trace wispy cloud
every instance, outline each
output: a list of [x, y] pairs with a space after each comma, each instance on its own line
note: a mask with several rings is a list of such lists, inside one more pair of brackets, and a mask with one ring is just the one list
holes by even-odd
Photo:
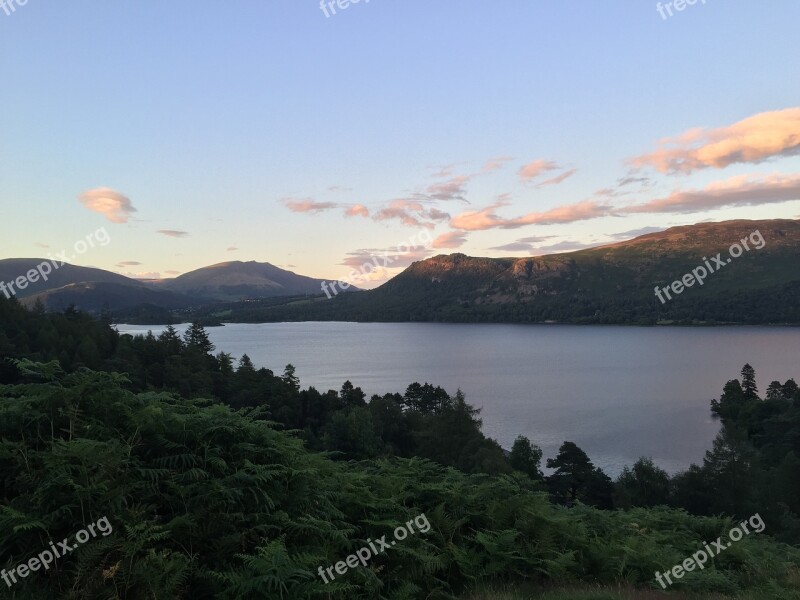
[[527, 182], [536, 178], [547, 172], [558, 170], [561, 168], [556, 162], [549, 160], [541, 159], [537, 159], [522, 166], [518, 173], [520, 179]]
[[518, 217], [510, 219], [501, 217], [496, 213], [497, 209], [508, 205], [507, 201], [499, 201], [480, 210], [461, 213], [452, 219], [450, 224], [452, 228], [467, 230], [484, 230], [497, 228], [512, 229], [535, 224], [541, 225], [564, 224], [611, 215], [613, 210], [609, 204], [591, 200], [586, 200], [577, 203], [554, 208], [543, 212], [534, 212]]
[[186, 231], [174, 230], [158, 230], [156, 232], [169, 237], [177, 238], [181, 238], [186, 237], [190, 234]]
[[540, 246], [534, 249], [533, 256], [540, 256], [548, 254], [553, 254], [565, 252], [570, 252], [595, 247], [599, 245], [598, 243], [587, 243], [576, 241], [565, 240], [548, 246]]
[[608, 235], [614, 240], [624, 241], [648, 234], [660, 232], [665, 230], [665, 228], [659, 227], [643, 227], [645, 228], [636, 229]]
[[643, 204], [630, 206], [619, 210], [625, 213], [669, 213], [676, 214], [697, 212], [726, 207], [754, 206], [800, 200], [800, 175], [786, 176], [776, 174], [769, 176], [740, 176], [712, 183], [701, 190], [676, 191], [667, 196], [649, 201]]
[[443, 221], [449, 219], [449, 215], [435, 208], [427, 208], [420, 202], [416, 200], [406, 199], [398, 199], [391, 202], [385, 207], [379, 210], [373, 215], [373, 219], [377, 221], [393, 220], [396, 219], [408, 226], [421, 227], [432, 229], [436, 222]]
[[635, 167], [651, 167], [662, 173], [679, 173], [688, 174], [700, 169], [713, 168], [721, 169], [736, 163], [756, 164], [772, 159], [800, 154], [800, 107], [761, 113], [725, 127], [712, 129], [700, 128], [690, 130], [674, 138], [661, 140], [659, 150], [634, 158], [629, 161]]
[[139, 266], [143, 263], [136, 261], [123, 261], [118, 263], [117, 262], [116, 266], [122, 268], [122, 267], [135, 266]]
[[535, 248], [535, 244], [539, 244], [549, 239], [552, 239], [556, 236], [535, 236], [518, 239], [514, 242], [492, 247], [489, 249], [512, 252], [533, 252]]
[[436, 237], [432, 243], [432, 247], [438, 249], [453, 249], [460, 248], [467, 240], [466, 235], [461, 231], [452, 231], [450, 232], [444, 233]]
[[445, 181], [429, 185], [425, 191], [425, 195], [429, 200], [447, 201], [457, 200], [466, 202], [465, 196], [466, 192], [466, 185], [473, 176], [467, 175], [459, 175], [451, 178]]
[[294, 199], [296, 198], [284, 198], [284, 203], [292, 212], [301, 213], [318, 213], [338, 207], [338, 204], [333, 202], [318, 202], [310, 198]]
[[578, 169], [574, 168], [559, 175], [542, 182], [536, 185], [539, 188], [552, 185], [557, 185], [561, 183], [576, 173]]
[[238, 251], [239, 249], [238, 247], [234, 246], [229, 246], [226, 250], [226, 251], [231, 252]]
[[499, 157], [491, 158], [487, 160], [483, 167], [481, 171], [483, 173], [489, 173], [503, 168], [507, 162], [514, 160], [514, 158], [509, 156], [501, 156]]
[[358, 216], [368, 218], [370, 215], [369, 211], [365, 205], [359, 204], [355, 204], [347, 208], [345, 212], [345, 216], [349, 217], [353, 217]]
[[100, 214], [113, 223], [127, 223], [132, 213], [136, 212], [130, 199], [124, 195], [110, 188], [96, 188], [85, 191], [81, 194], [78, 199], [86, 208]]
[[527, 225], [543, 225], [564, 224], [609, 216], [644, 213], [681, 214], [699, 212], [728, 207], [754, 206], [800, 200], [800, 175], [787, 176], [776, 174], [768, 176], [740, 176], [712, 183], [700, 190], [678, 190], [664, 197], [654, 199], [647, 202], [617, 208], [604, 201], [589, 200], [558, 207], [542, 212], [535, 212], [512, 218], [504, 218], [497, 214], [498, 209], [509, 205], [509, 201], [501, 200], [477, 211], [469, 211], [458, 214], [450, 222], [451, 227], [469, 231], [495, 229], [513, 229]]

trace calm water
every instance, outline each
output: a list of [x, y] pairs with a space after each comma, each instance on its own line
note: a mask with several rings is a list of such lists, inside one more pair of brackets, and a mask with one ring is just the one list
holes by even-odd
[[[709, 413], [709, 401], [720, 394], [725, 381], [737, 377], [746, 361], [755, 367], [762, 394], [771, 380], [800, 379], [800, 328], [660, 328], [455, 324], [280, 323], [276, 324], [239, 324], [207, 329], [217, 349], [231, 353], [237, 358], [246, 352], [256, 364], [280, 374], [287, 363], [294, 364], [303, 386], [338, 390], [347, 378], [369, 395], [404, 391], [409, 382], [427, 382], [442, 386], [452, 395], [460, 387], [469, 402], [483, 409], [484, 432], [508, 449], [516, 436], [522, 433], [543, 448], [545, 457], [553, 457], [563, 440], [572, 440], [585, 450], [594, 462], [613, 476], [640, 456], [649, 456], [671, 473], [701, 461], [719, 428]], [[120, 333], [146, 333], [149, 328], [119, 324]]]

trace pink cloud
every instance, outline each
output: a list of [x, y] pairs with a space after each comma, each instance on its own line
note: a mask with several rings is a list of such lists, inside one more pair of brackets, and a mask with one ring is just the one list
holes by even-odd
[[434, 222], [441, 221], [449, 219], [449, 215], [435, 208], [426, 209], [422, 203], [416, 200], [408, 199], [398, 199], [389, 203], [389, 205], [381, 209], [374, 214], [372, 219], [379, 221], [398, 219], [404, 224], [409, 226], [429, 228], [430, 229], [434, 227]]
[[132, 213], [136, 212], [129, 198], [122, 194], [110, 188], [95, 188], [82, 193], [79, 197], [79, 201], [88, 209], [103, 215], [105, 218], [114, 223], [127, 223]]
[[662, 140], [659, 149], [654, 152], [633, 158], [629, 162], [635, 167], [652, 167], [662, 173], [680, 173], [687, 174], [704, 168], [723, 168], [736, 163], [756, 164], [772, 159], [800, 154], [800, 107], [761, 113], [725, 127], [713, 129], [697, 128], [688, 131], [674, 138]]
[[558, 164], [553, 161], [538, 159], [540, 160], [535, 160], [525, 165], [519, 170], [518, 174], [521, 180], [526, 181], [530, 181], [547, 172], [557, 170], [561, 168]]
[[347, 209], [345, 212], [345, 216], [350, 217], [359, 216], [367, 218], [370, 216], [369, 210], [365, 206], [361, 204], [355, 204]]
[[513, 229], [528, 225], [536, 224], [540, 225], [563, 224], [606, 216], [613, 214], [613, 210], [610, 205], [592, 200], [586, 200], [573, 204], [559, 207], [543, 212], [535, 212], [511, 219], [503, 218], [497, 215], [495, 211], [508, 203], [502, 201], [497, 202], [478, 211], [465, 212], [455, 216], [451, 221], [451, 227], [464, 230], [484, 230], [496, 228]]
[[574, 168], [559, 175], [555, 177], [546, 180], [542, 182], [537, 185], [539, 188], [552, 185], [557, 185], [561, 183], [576, 173], [578, 169]]
[[464, 196], [466, 192], [465, 187], [472, 177], [467, 175], [462, 175], [450, 178], [446, 181], [433, 184], [427, 187], [426, 192], [430, 199], [442, 201], [458, 200], [465, 201]]
[[317, 202], [310, 198], [296, 199], [284, 199], [284, 203], [292, 212], [301, 213], [317, 213], [337, 207], [338, 205], [332, 202]]
[[437, 236], [432, 243], [432, 247], [438, 249], [444, 248], [453, 249], [461, 247], [467, 240], [465, 234], [461, 231], [451, 231]]
[[712, 183], [701, 190], [676, 191], [668, 196], [650, 201], [640, 205], [629, 206], [619, 211], [626, 213], [687, 213], [705, 211], [725, 207], [751, 206], [800, 200], [800, 175], [786, 176], [777, 174], [769, 176], [740, 176]]
[[503, 168], [507, 162], [514, 160], [513, 157], [502, 156], [489, 159], [484, 165], [481, 172], [484, 173], [488, 173]]

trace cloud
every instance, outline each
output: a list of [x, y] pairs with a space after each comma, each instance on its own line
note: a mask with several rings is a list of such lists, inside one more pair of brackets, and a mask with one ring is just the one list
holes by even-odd
[[[359, 275], [352, 283], [360, 287], [363, 282], [382, 282], [391, 278], [396, 270], [406, 268], [413, 263], [427, 258], [431, 253], [429, 248], [420, 245], [407, 248], [403, 247], [402, 253], [398, 253], [398, 247], [383, 249], [361, 249], [349, 252], [340, 264], [364, 273], [364, 275]], [[386, 265], [386, 256], [391, 259]]]
[[578, 169], [574, 168], [559, 175], [555, 177], [546, 180], [538, 184], [537, 183], [537, 188], [553, 185], [557, 185], [559, 184], [576, 173]]
[[512, 252], [531, 252], [534, 248], [531, 244], [527, 243], [519, 242], [510, 243], [498, 246], [492, 247], [489, 249], [496, 250]]
[[296, 199], [292, 198], [284, 199], [284, 203], [292, 212], [301, 213], [318, 213], [338, 207], [338, 203], [328, 202], [317, 202], [310, 198]]
[[517, 241], [499, 246], [492, 247], [489, 249], [496, 250], [514, 252], [532, 252], [535, 248], [534, 244], [538, 244], [556, 236], [535, 236], [533, 237], [529, 237], [518, 239]]
[[509, 204], [504, 201], [499, 201], [478, 211], [465, 212], [455, 216], [450, 223], [452, 228], [467, 230], [484, 230], [496, 228], [513, 229], [528, 225], [536, 224], [540, 225], [563, 224], [606, 216], [613, 214], [613, 209], [610, 205], [592, 200], [587, 200], [573, 204], [559, 207], [543, 212], [535, 212], [511, 219], [506, 219], [498, 216], [495, 211], [501, 207]]
[[420, 201], [409, 199], [398, 199], [389, 203], [389, 205], [379, 210], [373, 215], [373, 219], [377, 221], [391, 220], [396, 219], [400, 220], [403, 224], [416, 227], [422, 227], [431, 229], [435, 226], [435, 222], [442, 221], [449, 219], [449, 214], [443, 212], [435, 208], [427, 209]]
[[635, 205], [620, 209], [620, 213], [670, 213], [674, 214], [698, 212], [727, 207], [754, 206], [800, 200], [800, 175], [786, 176], [776, 174], [769, 176], [740, 176], [712, 183], [700, 190], [676, 191], [666, 197], [655, 199], [640, 205]]
[[160, 272], [144, 272], [134, 273], [128, 272], [123, 274], [124, 276], [135, 279], [139, 280], [156, 279], [161, 279], [161, 275]]
[[231, 252], [238, 251], [239, 249], [239, 248], [235, 246], [231, 246], [227, 248], [226, 251]]
[[679, 173], [688, 174], [700, 169], [711, 168], [721, 169], [736, 163], [757, 164], [768, 160], [800, 154], [800, 107], [757, 114], [729, 126], [713, 129], [699, 128], [690, 130], [676, 137], [659, 141], [660, 148], [654, 152], [633, 158], [629, 162], [635, 167], [651, 167], [662, 173]]
[[557, 170], [561, 168], [556, 162], [542, 159], [538, 159], [524, 165], [518, 172], [519, 178], [524, 181], [530, 181], [547, 172]]
[[481, 171], [483, 173], [489, 173], [503, 168], [507, 162], [514, 160], [513, 157], [506, 156], [497, 157], [488, 159], [484, 165]]
[[702, 190], [675, 191], [670, 195], [643, 203], [616, 208], [607, 203], [594, 200], [589, 200], [554, 208], [548, 211], [531, 213], [510, 219], [501, 217], [496, 213], [497, 209], [508, 205], [508, 201], [502, 200], [479, 210], [461, 213], [451, 219], [450, 227], [469, 231], [495, 229], [512, 229], [528, 225], [541, 225], [564, 224], [608, 216], [620, 216], [628, 214], [646, 213], [680, 214], [706, 211], [726, 207], [754, 206], [800, 200], [800, 175], [787, 176], [775, 174], [768, 176], [740, 176], [712, 183]]
[[188, 232], [177, 230], [157, 230], [157, 233], [170, 237], [178, 238], [182, 238], [188, 236]]
[[643, 227], [645, 228], [636, 229], [609, 235], [609, 237], [615, 240], [626, 241], [634, 238], [652, 233], [662, 232], [666, 229], [662, 227]]
[[534, 249], [533, 256], [541, 256], [546, 254], [550, 254], [575, 251], [598, 246], [598, 243], [587, 243], [576, 241], [563, 241], [547, 246], [541, 246]]
[[133, 206], [129, 198], [118, 192], [109, 188], [96, 188], [84, 192], [78, 197], [79, 201], [87, 208], [92, 211], [102, 214], [105, 218], [114, 223], [127, 223], [132, 213], [137, 212]]
[[352, 188], [343, 187], [341, 186], [335, 185], [327, 188], [328, 192], [347, 192], [352, 191]]
[[451, 249], [460, 248], [467, 241], [466, 236], [462, 231], [451, 231], [437, 236], [431, 244], [433, 248], [440, 249], [444, 248]]
[[142, 264], [141, 262], [135, 261], [124, 261], [117, 263], [116, 266], [122, 268], [122, 267], [133, 266], [138, 266]]
[[168, 270], [164, 273], [171, 275], [178, 275], [182, 272], [174, 270], [173, 270]]
[[465, 187], [472, 177], [468, 175], [461, 175], [450, 178], [446, 181], [429, 185], [425, 190], [425, 194], [430, 200], [445, 201], [457, 200], [466, 202], [465, 195], [466, 192]]
[[50, 247], [50, 245], [39, 242], [38, 241], [35, 245], [40, 248], [47, 249], [51, 248]]
[[365, 206], [361, 204], [356, 204], [346, 209], [345, 214], [346, 217], [350, 217], [359, 216], [367, 218], [370, 216], [369, 210]]

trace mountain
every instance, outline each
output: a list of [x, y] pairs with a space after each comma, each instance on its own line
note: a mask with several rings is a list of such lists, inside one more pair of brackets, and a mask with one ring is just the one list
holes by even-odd
[[[412, 264], [408, 269], [376, 290], [326, 299], [298, 300], [278, 306], [238, 306], [226, 318], [230, 320], [253, 321], [303, 320], [620, 323], [644, 324], [673, 323], [800, 323], [800, 220], [735, 221], [676, 227], [615, 244], [568, 253], [528, 258], [475, 258], [462, 254], [442, 255]], [[701, 266], [708, 272], [708, 264], [713, 268], [701, 284], [693, 283], [679, 294], [670, 290], [670, 299], [658, 300], [654, 288], [664, 289]], [[735, 258], [730, 256], [729, 247], [745, 239], [750, 250]]]
[[318, 295], [322, 293], [322, 284], [324, 280], [315, 279], [284, 270], [268, 263], [233, 261], [216, 264], [187, 273], [173, 279], [163, 280], [153, 283], [157, 288], [192, 296], [200, 296], [219, 301], [235, 301], [244, 299], [302, 295]]
[[174, 279], [158, 280], [138, 280], [100, 269], [75, 266], [67, 263], [57, 266], [44, 259], [0, 259], [0, 282], [12, 283], [41, 266], [46, 279], [37, 272], [31, 279], [38, 279], [33, 283], [23, 281], [24, 288], [18, 289], [15, 283], [12, 290], [20, 301], [31, 307], [39, 299], [50, 311], [61, 311], [71, 305], [89, 312], [108, 310], [121, 315], [148, 315], [142, 318], [170, 319], [167, 311], [184, 309], [225, 301], [292, 296], [320, 295], [322, 280], [301, 276], [266, 263], [248, 262], [227, 262], [199, 269]]
[[136, 287], [145, 287], [142, 282], [114, 273], [100, 269], [76, 266], [66, 263], [62, 264], [39, 258], [0, 259], [0, 282], [12, 282], [41, 266], [41, 271], [47, 279], [42, 278], [38, 273], [30, 279], [39, 279], [33, 283], [28, 283], [24, 289], [17, 290], [16, 285], [13, 290], [20, 299], [37, 295], [43, 292], [82, 282], [111, 283]]
[[165, 290], [156, 290], [143, 285], [126, 283], [89, 281], [74, 283], [58, 288], [53, 289], [22, 299], [23, 305], [32, 306], [39, 298], [48, 310], [59, 312], [72, 305], [81, 310], [89, 312], [97, 312], [108, 310], [116, 313], [144, 306], [162, 309], [159, 314], [167, 314], [162, 311], [184, 309], [204, 303], [208, 300], [195, 299]]

